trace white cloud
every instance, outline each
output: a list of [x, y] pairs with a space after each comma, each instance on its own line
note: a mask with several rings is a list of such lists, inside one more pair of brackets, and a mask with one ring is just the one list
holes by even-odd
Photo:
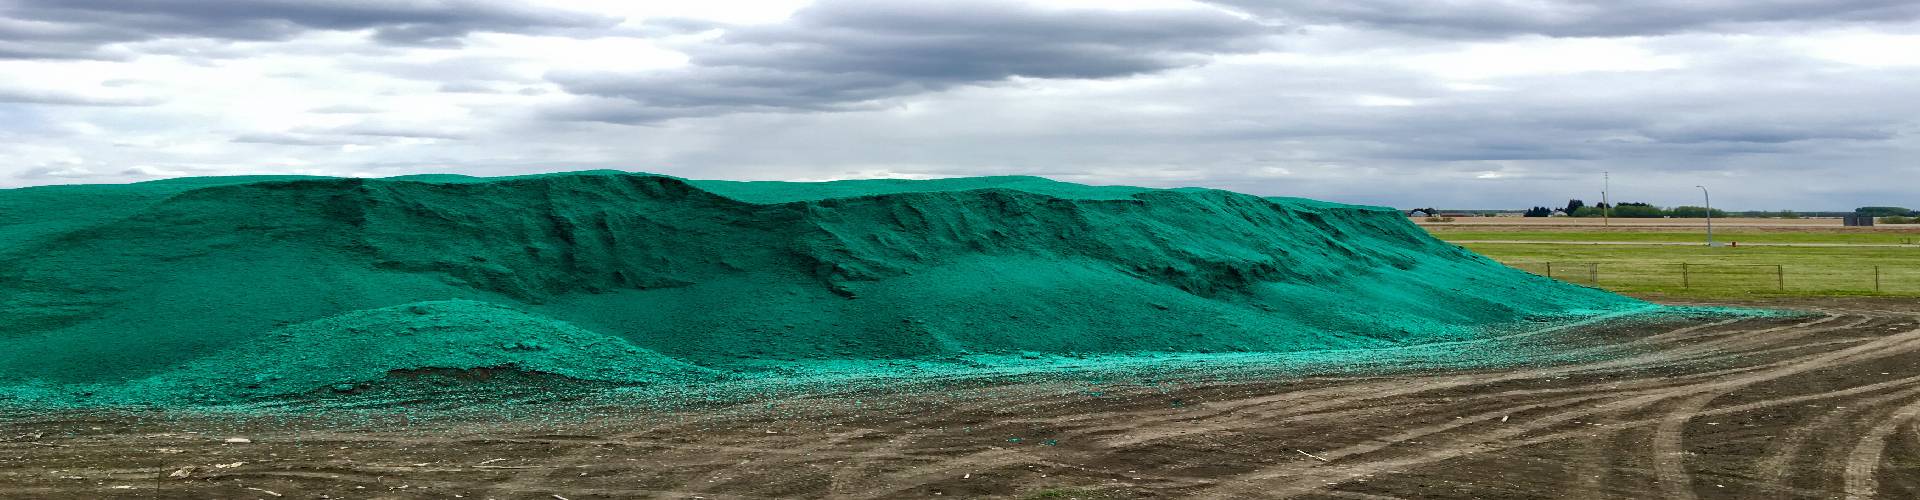
[[1392, 106], [1413, 106], [1419, 103], [1417, 100], [1399, 97], [1383, 95], [1367, 94], [1354, 96], [1353, 101], [1356, 105], [1367, 107]]
[[1858, 66], [1879, 67], [1920, 66], [1920, 34], [1906, 34], [1880, 33], [1855, 29], [1836, 32], [1820, 33], [1813, 36], [1799, 36], [1789, 40], [1787, 44], [1819, 58]]
[[1573, 38], [1521, 37], [1497, 42], [1484, 42], [1467, 44], [1448, 51], [1409, 57], [1400, 62], [1406, 67], [1427, 72], [1448, 80], [1469, 81], [1528, 76], [1599, 72], [1638, 72], [1679, 69], [1687, 66], [1687, 56], [1660, 53], [1644, 48], [1644, 38]]
[[191, 172], [184, 170], [166, 168], [148, 165], [136, 165], [123, 171], [122, 174], [129, 175], [151, 177], [177, 177], [191, 175]]
[[696, 2], [656, 2], [617, 0], [545, 0], [548, 4], [579, 10], [604, 13], [625, 18], [624, 26], [635, 26], [648, 19], [665, 18], [696, 18], [728, 23], [756, 24], [777, 22], [787, 18], [791, 13], [807, 4], [810, 0], [707, 0]]
[[65, 178], [76, 178], [89, 177], [95, 175], [93, 171], [85, 167], [80, 167], [76, 166], [61, 169], [46, 171], [40, 174], [48, 177]]

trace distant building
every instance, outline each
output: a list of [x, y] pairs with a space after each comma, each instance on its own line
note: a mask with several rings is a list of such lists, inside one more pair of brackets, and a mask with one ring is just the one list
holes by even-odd
[[1416, 209], [1408, 212], [1408, 217], [1427, 217], [1436, 215], [1424, 210]]
[[1844, 226], [1855, 227], [1869, 227], [1874, 226], [1875, 219], [1873, 215], [1856, 213], [1854, 214], [1846, 215], [1842, 217]]
[[1564, 217], [1569, 215], [1565, 210], [1557, 209], [1552, 211], [1549, 215], [1549, 217]]

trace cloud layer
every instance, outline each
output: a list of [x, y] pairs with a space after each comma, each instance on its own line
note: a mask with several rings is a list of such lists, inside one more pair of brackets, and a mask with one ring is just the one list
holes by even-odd
[[1910, 22], [1920, 17], [1920, 5], [1900, 0], [1709, 0], [1682, 2], [1655, 0], [1557, 0], [1535, 1], [1495, 0], [1354, 0], [1332, 1], [1308, 0], [1212, 0], [1222, 6], [1285, 22], [1322, 25], [1354, 25], [1386, 30], [1451, 37], [1505, 37], [1519, 35], [1541, 35], [1559, 37], [1599, 37], [1650, 36], [1702, 31], [1735, 32], [1782, 27]]
[[1920, 205], [1891, 179], [1920, 178], [1920, 9], [1905, 2], [1622, 2], [1501, 0], [1297, 2], [1143, 0], [1126, 5], [1005, 0], [750, 2], [694, 7], [580, 0], [541, 3], [477, 0], [211, 2], [207, 0], [0, 0], [0, 151], [0, 186], [141, 180], [168, 176], [252, 173], [351, 175], [456, 172], [484, 175], [618, 167], [705, 178], [804, 179], [1031, 174], [1082, 182], [1211, 187], [1399, 206], [1520, 207], [1597, 197], [1600, 172], [1612, 172], [1616, 197], [1665, 204], [1692, 203], [1696, 184], [1714, 185], [1716, 205], [1748, 209], [1842, 209], [1863, 205]]
[[627, 123], [755, 111], [828, 111], [850, 109], [887, 98], [938, 92], [962, 85], [998, 83], [1012, 78], [1097, 79], [1139, 75], [1205, 63], [1211, 55], [1259, 51], [1270, 28], [1217, 11], [1192, 9], [1134, 12], [1050, 9], [1011, 1], [983, 1], [908, 3], [871, 0], [827, 0], [803, 8], [782, 24], [754, 26], [708, 26], [721, 32], [715, 40], [686, 46], [691, 65], [670, 70], [628, 73], [586, 71], [553, 74], [552, 80], [568, 92], [625, 102], [594, 102], [560, 113], [563, 117]]
[[308, 31], [344, 31], [371, 30], [376, 42], [409, 45], [450, 45], [471, 32], [536, 32], [569, 28], [609, 28], [617, 21], [605, 16], [540, 7], [534, 4], [495, 0], [252, 0], [241, 2], [213, 0], [9, 0], [0, 4], [0, 58], [86, 58], [110, 56], [97, 50], [104, 45], [175, 37], [232, 40], [286, 40]]

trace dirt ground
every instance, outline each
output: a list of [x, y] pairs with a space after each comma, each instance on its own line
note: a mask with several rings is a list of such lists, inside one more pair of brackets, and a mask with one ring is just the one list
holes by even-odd
[[483, 498], [516, 499], [681, 498], [906, 498], [955, 497], [1074, 498], [1920, 498], [1920, 302], [1858, 299], [1797, 299], [1749, 304], [1810, 310], [1818, 316], [1592, 329], [1565, 348], [1591, 350], [1596, 361], [1505, 370], [1279, 379], [1097, 389], [1056, 382], [986, 386], [944, 397], [875, 389], [680, 410], [558, 409], [544, 419], [429, 421], [365, 411], [348, 424], [323, 418], [234, 419], [149, 413], [16, 414], [0, 418], [0, 498]]

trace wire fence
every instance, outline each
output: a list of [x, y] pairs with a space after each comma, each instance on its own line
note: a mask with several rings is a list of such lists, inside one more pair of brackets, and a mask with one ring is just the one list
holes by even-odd
[[1704, 293], [1805, 293], [1886, 294], [1911, 295], [1920, 294], [1920, 266], [1845, 265], [1732, 264], [1613, 262], [1549, 262], [1505, 262], [1510, 266], [1532, 273], [1570, 282], [1624, 291], [1690, 291]]

